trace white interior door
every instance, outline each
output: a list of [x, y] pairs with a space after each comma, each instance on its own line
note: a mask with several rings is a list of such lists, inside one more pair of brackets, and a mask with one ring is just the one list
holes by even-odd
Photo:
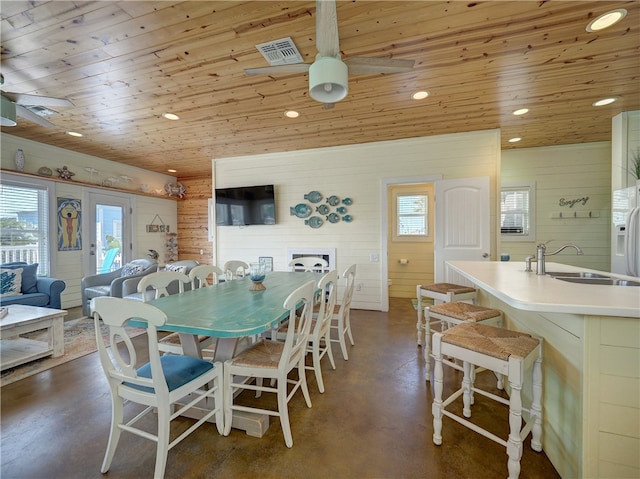
[[478, 177], [436, 181], [435, 186], [436, 209], [435, 240], [435, 282], [449, 282], [459, 284], [469, 284], [466, 280], [446, 266], [446, 262], [452, 260], [459, 260], [486, 261], [490, 260], [490, 186], [489, 177]]
[[132, 239], [132, 200], [130, 195], [115, 193], [109, 193], [89, 191], [87, 195], [88, 212], [86, 216], [89, 246], [84, 248], [84, 263], [85, 275], [107, 272], [118, 268], [131, 259]]

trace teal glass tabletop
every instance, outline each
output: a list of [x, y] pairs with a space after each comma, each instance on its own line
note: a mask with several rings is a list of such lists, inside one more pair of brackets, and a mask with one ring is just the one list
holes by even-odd
[[[287, 317], [288, 312], [283, 306], [284, 301], [292, 291], [309, 281], [316, 283], [321, 277], [322, 273], [302, 272], [269, 272], [263, 282], [266, 290], [250, 291], [252, 283], [248, 277], [225, 282], [212, 286], [163, 297], [148, 302], [163, 311], [168, 317], [166, 324], [159, 329], [183, 333], [221, 337], [239, 337], [262, 333], [271, 329]], [[130, 321], [130, 326], [145, 327], [145, 321]]]

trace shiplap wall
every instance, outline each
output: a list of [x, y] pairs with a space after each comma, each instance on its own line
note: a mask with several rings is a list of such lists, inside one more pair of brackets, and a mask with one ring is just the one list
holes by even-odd
[[[87, 190], [93, 188], [73, 182], [82, 181], [90, 182], [91, 178], [85, 167], [93, 167], [100, 171], [100, 178], [117, 177], [124, 174], [134, 180], [130, 183], [116, 185], [131, 188], [131, 193], [125, 193], [131, 196], [133, 211], [133, 248], [132, 253], [134, 258], [147, 257], [148, 249], [154, 249], [161, 253], [160, 262], [164, 261], [165, 235], [160, 233], [146, 233], [146, 224], [150, 224], [155, 215], [159, 214], [172, 231], [177, 231], [177, 210], [176, 201], [172, 199], [135, 194], [135, 190], [142, 183], [148, 184], [150, 188], [162, 189], [164, 184], [176, 178], [124, 165], [98, 158], [12, 136], [1, 133], [1, 167], [6, 170], [15, 169], [14, 160], [17, 148], [23, 149], [26, 159], [25, 173], [36, 174], [39, 167], [46, 166], [54, 171], [65, 165], [76, 174], [70, 182], [59, 182], [49, 181], [54, 187], [55, 197], [83, 199]], [[57, 252], [56, 234], [52, 234], [52, 254], [51, 275], [66, 282], [66, 288], [62, 295], [62, 307], [67, 308], [81, 305], [80, 282], [85, 270], [84, 251], [90, 244], [89, 238], [85, 235], [82, 242], [83, 250]], [[82, 232], [88, 231], [88, 216], [84, 210]], [[11, 175], [4, 172], [2, 177], [7, 179]], [[93, 182], [98, 182], [98, 177], [94, 176]], [[82, 202], [82, 207], [87, 208], [86, 202]], [[47, 181], [43, 176], [37, 179]], [[97, 190], [103, 192], [109, 190]]]
[[[549, 257], [547, 261], [567, 264], [606, 271], [610, 270], [611, 142], [593, 143], [525, 149], [514, 149], [502, 151], [501, 182], [536, 181], [536, 220], [537, 224], [535, 241], [521, 242], [501, 240], [501, 251], [510, 254], [511, 261], [523, 261], [526, 256], [535, 253], [537, 243], [552, 240], [548, 245], [548, 251], [553, 251], [564, 243], [574, 242], [584, 250], [584, 256], [577, 256], [574, 249], [567, 249], [557, 255]], [[599, 213], [598, 218], [576, 218], [552, 219], [553, 212], [562, 212], [570, 215], [575, 211], [586, 212], [590, 211]], [[576, 205], [572, 208], [559, 205], [561, 199], [568, 200], [589, 197], [585, 205]]]
[[[272, 256], [275, 270], [286, 270], [286, 248], [337, 248], [337, 268], [340, 273], [351, 264], [357, 264], [356, 288], [352, 305], [356, 308], [379, 310], [382, 304], [382, 287], [387, 288], [387, 279], [382, 277], [381, 261], [386, 261], [386, 251], [381, 251], [381, 231], [386, 231], [381, 204], [381, 180], [387, 178], [401, 178], [441, 174], [444, 179], [487, 176], [491, 178], [491, 204], [492, 238], [495, 238], [496, 183], [500, 166], [500, 137], [496, 130], [427, 137], [261, 155], [214, 159], [214, 188], [268, 184], [275, 184], [277, 208], [277, 225], [240, 227], [224, 226], [216, 227], [214, 253], [218, 265], [233, 258], [249, 262], [256, 261], [261, 256]], [[290, 207], [305, 202], [304, 195], [316, 189], [325, 196], [335, 195], [354, 199], [348, 211], [354, 218], [352, 223], [325, 224], [316, 230], [304, 224], [304, 220], [290, 215]], [[380, 261], [374, 263], [369, 259], [371, 254], [378, 255]]]

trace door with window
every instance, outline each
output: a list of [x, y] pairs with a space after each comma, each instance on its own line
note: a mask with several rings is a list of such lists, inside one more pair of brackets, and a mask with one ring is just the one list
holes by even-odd
[[100, 192], [88, 192], [88, 239], [89, 245], [85, 250], [85, 275], [106, 273], [117, 269], [131, 259], [132, 231], [132, 201], [130, 196], [125, 194], [108, 194]]

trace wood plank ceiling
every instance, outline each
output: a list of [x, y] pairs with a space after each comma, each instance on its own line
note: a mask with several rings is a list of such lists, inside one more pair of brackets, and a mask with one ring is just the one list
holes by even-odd
[[[254, 45], [290, 36], [308, 64], [315, 60], [315, 2], [279, 1], [240, 2], [204, 1], [39, 2], [1, 1], [1, 67], [5, 78], [4, 91], [70, 98], [74, 104], [47, 118], [57, 126], [49, 129], [18, 117], [18, 126], [1, 128], [6, 133], [163, 173], [174, 167], [180, 179], [210, 175], [210, 159], [497, 128], [502, 131], [502, 148], [531, 147], [611, 140], [611, 118], [620, 112], [640, 109], [640, 2], [522, 1], [457, 2], [415, 1], [338, 1], [337, 10], [342, 58], [362, 56], [416, 60], [413, 71], [405, 73], [350, 76], [348, 97], [328, 111], [308, 96], [308, 74], [246, 76], [242, 69], [268, 65]], [[597, 34], [584, 29], [591, 19], [617, 7], [629, 11], [620, 23]], [[592, 102], [612, 95], [619, 99], [613, 104], [595, 109]], [[423, 101], [410, 100], [411, 92], [424, 89], [431, 94]], [[163, 111], [178, 114], [182, 120], [172, 122], [161, 117]], [[301, 112], [297, 119], [288, 119], [282, 114], [289, 108]], [[523, 116], [511, 115], [518, 107], [531, 109]], [[83, 139], [65, 135], [68, 130], [82, 132]], [[513, 144], [506, 140], [518, 136], [523, 141]]]

